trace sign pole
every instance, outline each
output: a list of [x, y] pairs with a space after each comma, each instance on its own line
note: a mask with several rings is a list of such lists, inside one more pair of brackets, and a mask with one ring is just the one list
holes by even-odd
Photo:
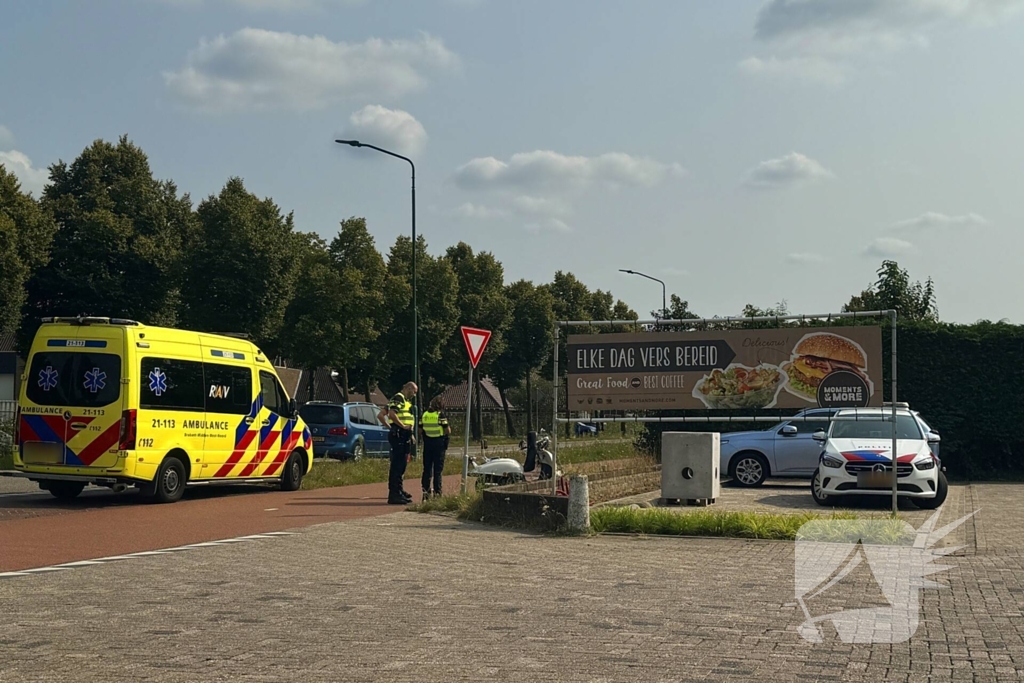
[[469, 456], [470, 428], [471, 408], [473, 389], [473, 365], [471, 361], [469, 368], [467, 387], [466, 414], [464, 433], [465, 431], [461, 490], [464, 495], [467, 491]]

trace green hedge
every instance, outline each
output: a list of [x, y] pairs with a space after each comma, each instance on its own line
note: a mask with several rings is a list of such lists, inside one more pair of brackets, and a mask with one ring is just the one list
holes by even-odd
[[[1019, 478], [1024, 472], [1024, 326], [985, 322], [969, 325], [901, 322], [897, 328], [898, 360], [897, 399], [910, 404], [942, 435], [941, 458], [951, 476], [962, 478]], [[689, 431], [731, 431], [768, 428], [764, 423], [748, 425], [719, 423], [706, 425], [690, 423], [683, 427]], [[667, 429], [680, 429], [680, 425], [650, 424], [639, 438], [642, 445], [660, 450], [660, 433]], [[890, 366], [887, 353], [884, 365], [884, 397], [889, 400]], [[891, 339], [887, 323], [883, 330], [883, 349], [888, 350]], [[703, 415], [701, 411], [687, 411], [686, 415]], [[664, 415], [682, 415], [665, 411]]]

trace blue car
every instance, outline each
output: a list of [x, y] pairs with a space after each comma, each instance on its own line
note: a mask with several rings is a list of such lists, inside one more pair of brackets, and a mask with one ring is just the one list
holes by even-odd
[[[818, 420], [785, 420], [763, 431], [721, 433], [720, 472], [723, 477], [730, 477], [739, 486], [748, 487], [761, 486], [769, 477], [780, 478], [811, 478], [817, 468], [823, 448], [821, 443], [814, 440], [813, 436], [817, 432], [830, 429], [828, 419], [840, 409], [812, 408], [797, 412], [793, 417], [814, 417]], [[916, 411], [911, 411], [925, 433], [937, 434]], [[933, 453], [938, 457], [938, 443], [932, 446]], [[900, 403], [898, 407], [910, 409], [907, 405]]]
[[387, 457], [389, 449], [388, 440], [388, 429], [378, 422], [377, 415], [380, 409], [375, 405], [364, 403], [338, 403], [311, 401], [300, 408], [299, 413], [312, 431], [314, 458], [352, 459], [357, 461], [365, 457]]

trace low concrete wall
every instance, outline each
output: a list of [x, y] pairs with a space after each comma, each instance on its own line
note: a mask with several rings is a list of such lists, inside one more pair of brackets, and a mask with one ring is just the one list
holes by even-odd
[[[568, 512], [568, 497], [553, 494], [551, 480], [519, 483], [506, 486], [488, 488], [483, 491], [483, 514], [485, 521], [522, 527], [542, 529], [553, 529], [564, 525]], [[592, 505], [641, 493], [655, 489], [660, 485], [661, 469], [657, 464], [643, 467], [633, 467], [588, 474], [590, 499]]]

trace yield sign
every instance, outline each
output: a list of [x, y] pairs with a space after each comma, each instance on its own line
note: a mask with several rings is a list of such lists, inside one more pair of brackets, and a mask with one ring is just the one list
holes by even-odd
[[475, 368], [478, 364], [486, 346], [491, 336], [491, 331], [463, 326], [461, 329], [462, 334], [471, 364]]

